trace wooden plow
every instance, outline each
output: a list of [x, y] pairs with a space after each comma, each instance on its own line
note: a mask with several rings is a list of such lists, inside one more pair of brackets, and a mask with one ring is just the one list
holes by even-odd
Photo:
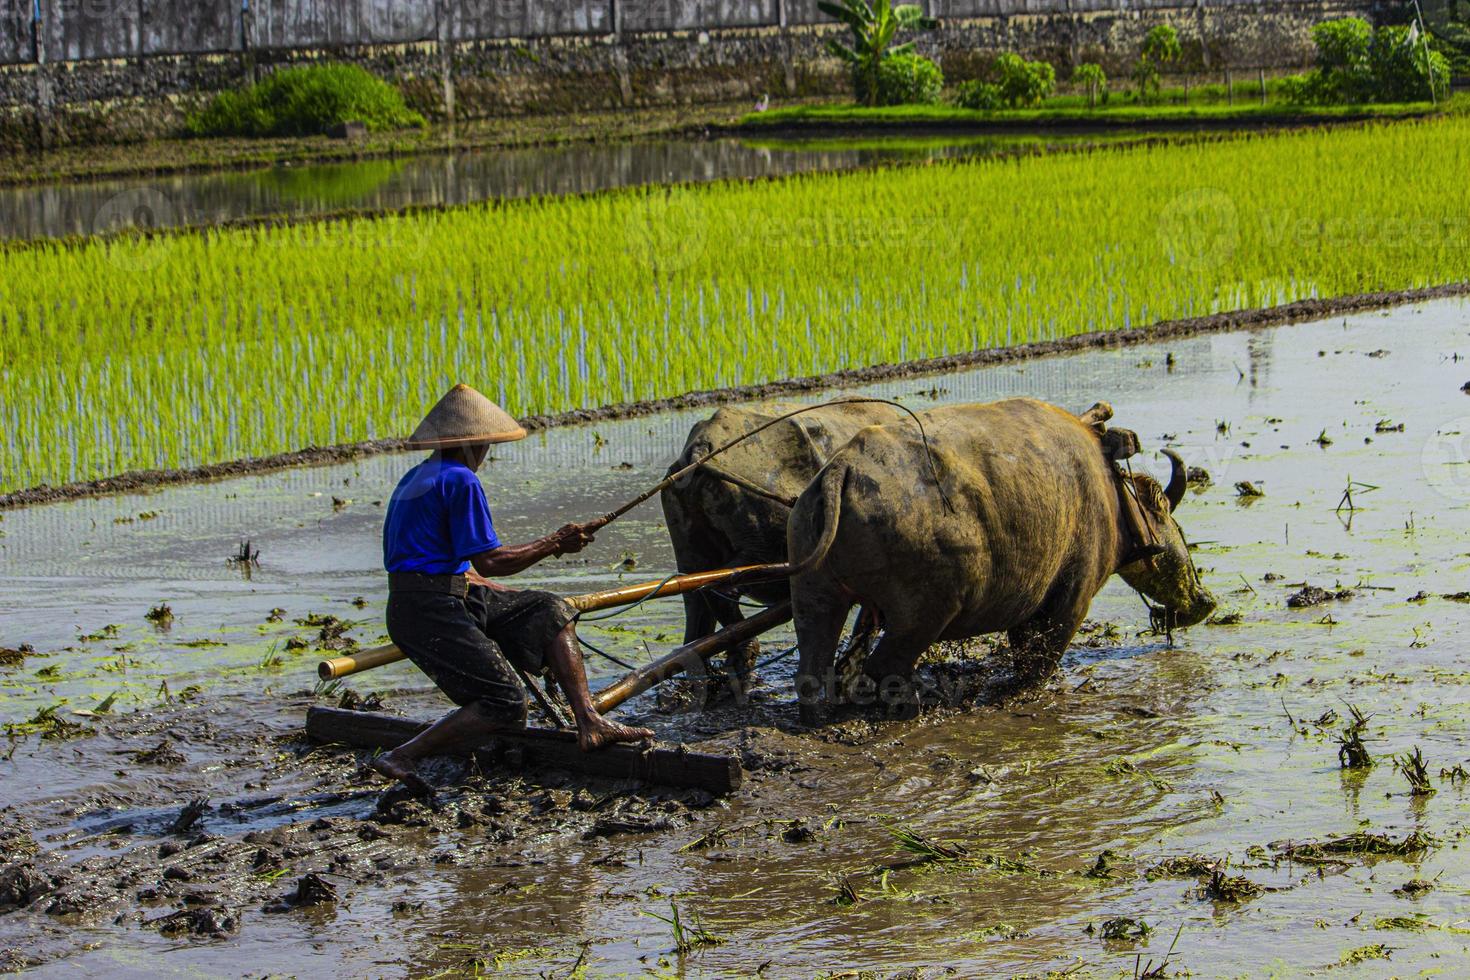
[[[608, 778], [631, 779], [666, 786], [703, 789], [715, 795], [726, 795], [739, 787], [743, 773], [735, 756], [692, 752], [686, 749], [617, 745], [583, 753], [573, 731], [529, 727], [519, 732], [499, 733], [479, 744], [463, 746], [463, 753], [484, 764], [502, 762], [518, 767], [557, 768]], [[636, 669], [592, 694], [594, 706], [603, 715], [677, 674], [702, 671], [707, 658], [791, 621], [791, 603], [782, 603], [712, 634], [683, 645], [658, 660]], [[315, 742], [345, 744], [356, 748], [389, 750], [407, 741], [427, 727], [427, 723], [370, 712], [314, 707], [308, 709], [307, 734]], [[790, 570], [788, 565], [760, 565], [686, 575], [569, 598], [568, 602], [583, 612], [628, 605], [717, 585], [728, 586], [783, 577]], [[397, 647], [391, 644], [320, 662], [317, 673], [324, 680], [339, 678], [407, 659]], [[540, 691], [527, 679], [528, 688], [541, 701]]]

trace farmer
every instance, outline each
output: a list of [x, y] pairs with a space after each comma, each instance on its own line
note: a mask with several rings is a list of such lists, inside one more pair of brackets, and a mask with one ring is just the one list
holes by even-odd
[[434, 452], [402, 478], [389, 501], [384, 526], [384, 563], [389, 574], [388, 631], [395, 644], [459, 707], [407, 743], [373, 760], [372, 768], [422, 794], [429, 789], [416, 772], [417, 761], [498, 731], [518, 729], [526, 724], [526, 692], [511, 664], [534, 675], [548, 669], [569, 698], [583, 751], [652, 737], [652, 731], [616, 724], [601, 717], [591, 703], [571, 607], [552, 593], [507, 588], [489, 580], [518, 573], [550, 556], [579, 552], [594, 539], [584, 526], [572, 523], [545, 537], [520, 545], [502, 544], [495, 531], [485, 494], [476, 473], [493, 443], [522, 439], [527, 433], [514, 419], [474, 389], [460, 383], [437, 403], [407, 442]]

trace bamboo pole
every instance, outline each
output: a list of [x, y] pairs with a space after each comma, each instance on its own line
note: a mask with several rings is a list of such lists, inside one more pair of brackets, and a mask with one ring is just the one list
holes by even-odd
[[659, 660], [633, 671], [593, 695], [593, 705], [600, 714], [610, 711], [636, 696], [679, 673], [696, 663], [702, 664], [706, 657], [751, 639], [792, 619], [791, 603], [787, 602], [770, 607], [758, 614], [714, 633], [681, 646]]
[[[743, 566], [736, 568], [686, 574], [659, 581], [649, 582], [586, 594], [567, 597], [566, 601], [580, 612], [589, 612], [634, 603], [654, 596], [663, 597], [678, 595], [711, 585], [729, 585], [780, 578], [789, 571], [789, 566], [784, 564]], [[406, 657], [396, 645], [388, 644], [362, 651], [321, 661], [318, 665], [318, 675], [323, 680], [332, 680], [401, 661]]]
[[[658, 660], [632, 671], [593, 695], [593, 705], [599, 713], [609, 712], [627, 701], [710, 656], [753, 638], [793, 619], [791, 604], [787, 602], [770, 607], [755, 615], [716, 632], [683, 645]], [[390, 644], [352, 655], [321, 662], [318, 674], [325, 679], [338, 677], [405, 659], [397, 647]]]

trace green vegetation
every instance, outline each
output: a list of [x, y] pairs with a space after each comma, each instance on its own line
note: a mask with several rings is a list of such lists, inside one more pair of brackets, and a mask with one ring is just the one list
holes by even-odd
[[1145, 37], [1140, 55], [1132, 72], [1140, 100], [1146, 101], [1159, 96], [1161, 75], [1164, 68], [1177, 62], [1182, 57], [1182, 47], [1176, 30], [1172, 26], [1166, 24], [1153, 27]]
[[1045, 157], [992, 160], [508, 203], [383, 218], [8, 247], [0, 259], [0, 490], [404, 434], [453, 381], [470, 381], [518, 414], [553, 412], [1072, 335], [1295, 300], [1470, 280], [1464, 215], [1470, 214], [1470, 119], [1451, 119]]
[[1106, 74], [1100, 65], [1093, 63], [1085, 63], [1078, 66], [1074, 72], [1072, 82], [1087, 91], [1089, 109], [1095, 109], [1100, 101], [1105, 104], [1109, 99], [1108, 82]]
[[879, 64], [876, 105], [934, 104], [938, 102], [943, 88], [943, 77], [941, 69], [932, 61], [912, 52], [888, 56]]
[[923, 105], [870, 107], [849, 105], [806, 105], [779, 108], [744, 116], [738, 125], [745, 131], [805, 128], [819, 130], [868, 128], [891, 129], [929, 127], [959, 130], [1036, 129], [1059, 126], [1075, 126], [1142, 129], [1154, 126], [1208, 125], [1285, 125], [1359, 119], [1399, 119], [1448, 113], [1462, 113], [1470, 108], [1470, 97], [1462, 95], [1436, 108], [1428, 103], [1384, 104], [1359, 106], [1207, 103], [1142, 105], [1121, 99], [1089, 111], [1085, 98], [1057, 97], [1037, 108], [989, 111], [946, 105]]
[[1392, 23], [1407, 26], [1420, 18], [1428, 34], [1431, 47], [1445, 56], [1455, 75], [1470, 74], [1470, 5], [1463, 0], [1390, 0], [1375, 12], [1379, 23]]
[[[828, 50], [849, 64], [852, 72], [855, 96], [859, 102], [867, 105], [902, 104], [905, 87], [918, 83], [921, 91], [926, 91], [930, 73], [915, 63], [913, 59], [927, 64], [940, 79], [937, 88], [942, 88], [942, 78], [936, 65], [913, 54], [913, 42], [893, 44], [900, 31], [928, 30], [937, 27], [938, 22], [925, 16], [919, 6], [910, 4], [893, 5], [892, 0], [843, 0], [839, 3], [819, 0], [818, 6], [821, 11], [847, 25], [853, 34], [850, 46], [834, 39], [827, 40]], [[902, 67], [890, 68], [885, 89], [884, 67], [887, 61], [896, 58], [909, 58]], [[917, 82], [922, 74], [925, 82]]]
[[1285, 94], [1289, 101], [1306, 104], [1341, 104], [1386, 102], [1427, 101], [1445, 97], [1449, 91], [1450, 67], [1447, 58], [1429, 45], [1416, 28], [1388, 25], [1375, 30], [1361, 18], [1346, 18], [1317, 24], [1312, 33], [1318, 52], [1318, 65], [1311, 72], [1288, 79]]
[[995, 69], [999, 77], [1000, 93], [1005, 104], [1012, 108], [1037, 105], [1044, 99], [1052, 94], [1056, 86], [1056, 73], [1054, 67], [1047, 61], [1028, 61], [1013, 53], [1005, 53], [996, 60]]
[[338, 124], [351, 121], [361, 122], [372, 132], [427, 125], [422, 116], [408, 109], [399, 90], [360, 67], [346, 64], [324, 64], [283, 69], [242, 90], [222, 92], [187, 121], [189, 131], [197, 136], [296, 136], [320, 134]]

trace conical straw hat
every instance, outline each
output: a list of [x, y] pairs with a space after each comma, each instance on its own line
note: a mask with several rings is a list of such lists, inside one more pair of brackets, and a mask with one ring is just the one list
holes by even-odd
[[410, 447], [436, 449], [482, 443], [493, 443], [515, 441], [526, 437], [527, 433], [513, 417], [472, 387], [461, 383], [456, 385], [432, 408], [407, 441]]

